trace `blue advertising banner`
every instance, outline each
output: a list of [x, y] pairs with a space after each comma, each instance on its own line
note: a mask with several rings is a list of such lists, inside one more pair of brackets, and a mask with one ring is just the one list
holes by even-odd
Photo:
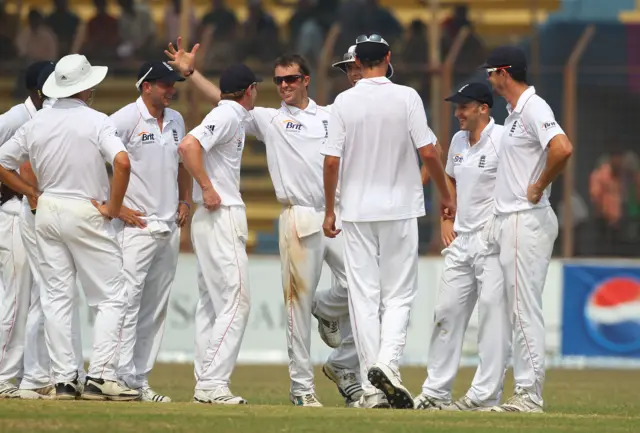
[[563, 285], [562, 356], [568, 356], [640, 358], [640, 267], [626, 267], [565, 265], [563, 272]]

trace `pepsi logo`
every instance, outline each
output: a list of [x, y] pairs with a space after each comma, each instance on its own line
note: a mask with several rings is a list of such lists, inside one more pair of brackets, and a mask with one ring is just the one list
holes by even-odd
[[605, 280], [594, 288], [585, 305], [584, 315], [588, 332], [591, 338], [599, 345], [608, 350], [622, 354], [636, 351], [640, 349], [640, 280], [630, 277], [619, 276]]

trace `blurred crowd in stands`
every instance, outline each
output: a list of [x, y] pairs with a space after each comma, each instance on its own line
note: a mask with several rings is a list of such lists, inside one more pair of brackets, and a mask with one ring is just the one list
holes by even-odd
[[[211, 6], [203, 16], [197, 16], [193, 10], [190, 15], [191, 41], [199, 41], [207, 47], [203, 66], [210, 71], [238, 61], [254, 61], [267, 65], [281, 52], [290, 51], [301, 53], [310, 60], [312, 67], [317, 67], [325, 38], [334, 24], [340, 24], [340, 31], [334, 49], [334, 58], [340, 57], [354, 41], [358, 34], [376, 32], [381, 34], [392, 44], [397, 74], [396, 81], [405, 82], [419, 89], [426, 100], [429, 87], [429, 77], [425, 72], [428, 59], [428, 32], [425, 22], [416, 19], [405, 29], [390, 10], [380, 5], [377, 0], [276, 0], [279, 7], [291, 8], [291, 18], [282, 26], [278, 26], [261, 0], [247, 0], [248, 16], [242, 21], [238, 18], [237, 13], [222, 0], [211, 0]], [[22, 25], [15, 17], [4, 12], [5, 8], [0, 6], [0, 62], [3, 68], [23, 68], [25, 64], [37, 60], [55, 59], [67, 54], [77, 52], [87, 55], [93, 63], [110, 65], [115, 72], [136, 70], [140, 61], [160, 55], [167, 42], [175, 40], [180, 32], [181, 0], [167, 0], [164, 6], [164, 19], [158, 26], [151, 17], [151, 5], [145, 0], [93, 0], [95, 15], [84, 23], [69, 6], [68, 0], [53, 0], [52, 11], [47, 15], [35, 8], [29, 10], [27, 22]], [[446, 53], [457, 33], [463, 26], [471, 24], [467, 17], [467, 6], [456, 7], [454, 15], [443, 23], [442, 40], [442, 52]], [[485, 51], [481, 40], [474, 34], [468, 40], [459, 57], [471, 70], [484, 60]], [[109, 15], [108, 1], [116, 2], [120, 13], [116, 16]]]

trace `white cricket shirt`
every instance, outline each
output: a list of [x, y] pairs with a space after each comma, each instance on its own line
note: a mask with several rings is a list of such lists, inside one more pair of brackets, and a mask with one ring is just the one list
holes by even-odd
[[108, 198], [109, 182], [105, 162], [112, 164], [116, 155], [120, 152], [126, 152], [124, 145], [117, 136], [115, 127], [108, 116], [89, 107], [83, 102], [77, 99], [65, 98], [57, 101], [51, 108], [41, 111], [30, 121], [25, 124], [0, 150], [0, 165], [9, 170], [17, 170], [24, 161], [29, 160], [36, 176], [39, 188], [44, 194], [78, 199], [104, 201]]
[[495, 193], [496, 214], [506, 214], [530, 209], [550, 206], [549, 199], [551, 185], [544, 191], [541, 199], [536, 205], [527, 200], [527, 190], [530, 185], [536, 182], [542, 173], [546, 164], [547, 152], [547, 145], [554, 136], [565, 133], [556, 120], [553, 112], [547, 103], [535, 93], [535, 88], [531, 86], [520, 96], [514, 110], [509, 104], [507, 108], [509, 115], [505, 120], [503, 135], [501, 142], [502, 147], [497, 174]]
[[[9, 110], [1, 115], [0, 116], [0, 146], [9, 140], [18, 130], [22, 126], [35, 116], [37, 114], [37, 110], [29, 96], [25, 101], [26, 102], [14, 106]], [[3, 211], [14, 214], [19, 214], [21, 208], [19, 199], [15, 197], [5, 203], [2, 207]]]
[[127, 105], [115, 113], [111, 117], [128, 152], [131, 163], [131, 175], [124, 202], [124, 206], [144, 213], [149, 220], [175, 222], [179, 196], [177, 177], [179, 163], [178, 146], [185, 134], [185, 127], [183, 118], [176, 110], [165, 108], [162, 131], [157, 120], [149, 112], [141, 97], [135, 102]]
[[331, 112], [329, 107], [320, 107], [312, 99], [304, 110], [283, 103], [279, 109], [257, 107], [250, 112], [250, 119], [246, 123], [246, 133], [265, 143], [268, 168], [278, 201], [284, 204], [311, 207], [323, 211], [325, 203], [324, 196], [323, 173], [324, 156], [320, 153], [328, 138], [329, 124]]
[[489, 123], [484, 129], [478, 142], [472, 146], [469, 144], [469, 131], [459, 131], [453, 137], [450, 145], [445, 172], [456, 181], [456, 193], [457, 211], [454, 222], [454, 232], [459, 233], [468, 233], [481, 229], [493, 213], [494, 207], [494, 193], [500, 147], [503, 130], [503, 126], [496, 124], [492, 117]]
[[344, 221], [357, 222], [395, 220], [419, 217], [425, 214], [423, 188], [416, 149], [436, 142], [436, 138], [428, 125], [423, 103], [415, 90], [409, 87], [395, 84], [383, 77], [359, 80], [355, 86], [338, 95], [333, 105], [329, 131], [329, 139], [323, 149], [323, 154], [341, 158], [340, 183], [341, 188], [340, 211]]
[[[235, 101], [223, 100], [205, 117], [201, 124], [188, 133], [196, 138], [205, 151], [204, 160], [205, 168], [214, 188], [219, 195], [223, 206], [245, 206], [240, 193], [240, 173], [242, 153], [245, 141], [245, 122], [250, 119], [249, 112]], [[193, 189], [193, 199], [196, 204], [203, 204], [202, 190], [199, 184], [194, 180]]]

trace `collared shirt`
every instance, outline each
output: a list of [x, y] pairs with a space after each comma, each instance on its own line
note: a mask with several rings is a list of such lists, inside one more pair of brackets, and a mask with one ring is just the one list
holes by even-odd
[[505, 121], [502, 141], [502, 150], [500, 157], [495, 188], [496, 214], [506, 214], [530, 209], [550, 206], [549, 199], [551, 184], [543, 193], [541, 199], [536, 205], [528, 201], [527, 192], [529, 186], [537, 181], [543, 171], [546, 164], [547, 152], [547, 145], [556, 135], [565, 134], [555, 119], [554, 113], [546, 102], [535, 93], [535, 88], [531, 86], [520, 96], [514, 110], [509, 104], [507, 108], [509, 115]]
[[118, 134], [128, 151], [131, 164], [131, 175], [124, 202], [124, 206], [144, 213], [148, 219], [171, 222], [175, 221], [178, 204], [178, 185], [177, 181], [179, 161], [178, 146], [185, 134], [184, 118], [175, 110], [166, 107], [161, 131], [158, 120], [150, 114], [141, 97], [135, 102], [127, 105], [112, 115], [111, 119], [117, 128]]
[[459, 233], [467, 233], [481, 229], [493, 213], [494, 205], [494, 193], [501, 139], [504, 127], [496, 124], [492, 117], [487, 126], [483, 129], [479, 141], [472, 146], [469, 144], [469, 131], [459, 131], [453, 137], [450, 145], [446, 167], [446, 173], [456, 181], [456, 189], [457, 211], [454, 223], [454, 232]]
[[323, 154], [341, 158], [341, 192], [340, 209], [343, 220], [353, 222], [396, 220], [419, 217], [425, 214], [423, 188], [416, 149], [435, 143], [437, 139], [428, 125], [423, 103], [415, 90], [409, 87], [395, 84], [383, 77], [362, 79], [352, 88], [338, 95], [332, 107], [331, 126], [329, 130], [329, 139], [323, 149]]
[[[205, 168], [214, 188], [219, 195], [223, 206], [245, 206], [240, 193], [240, 173], [242, 154], [245, 141], [245, 123], [250, 117], [248, 111], [235, 101], [223, 100], [205, 117], [201, 124], [188, 133], [198, 140], [206, 153], [204, 157]], [[193, 199], [196, 204], [203, 204], [202, 190], [199, 184], [194, 181], [193, 190]]]
[[[18, 129], [36, 115], [37, 110], [30, 98], [26, 98], [25, 102], [14, 106], [8, 111], [0, 116], [0, 146], [7, 142], [18, 130]], [[20, 212], [20, 202], [17, 196], [2, 205], [2, 210], [3, 210], [9, 213], [16, 214]]]
[[20, 128], [16, 134], [0, 150], [0, 165], [9, 170], [17, 170], [23, 162], [29, 160], [38, 181], [39, 189], [45, 194], [78, 199], [104, 201], [108, 198], [109, 182], [105, 162], [112, 164], [117, 154], [126, 151], [122, 142], [117, 136], [115, 127], [108, 116], [90, 108], [83, 102], [77, 99], [65, 98], [57, 101], [52, 108], [44, 110]]
[[246, 124], [246, 130], [249, 135], [253, 135], [259, 140], [265, 143], [268, 168], [278, 201], [284, 204], [311, 207], [320, 210], [324, 209], [323, 165], [324, 159], [321, 151], [328, 138], [330, 115], [330, 107], [320, 107], [311, 99], [304, 110], [283, 103], [279, 109], [257, 107], [251, 111], [249, 120]]

